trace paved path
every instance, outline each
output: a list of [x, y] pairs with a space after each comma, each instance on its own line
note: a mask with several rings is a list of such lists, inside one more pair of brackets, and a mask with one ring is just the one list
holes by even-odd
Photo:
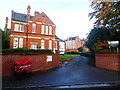
[[34, 74], [30, 77], [23, 79], [21, 79], [19, 80], [13, 77], [9, 78], [3, 78], [3, 87], [19, 87], [32, 86], [49, 85], [53, 85], [74, 84], [82, 83], [99, 82], [105, 82], [118, 81], [118, 72], [114, 71], [110, 71], [106, 70], [93, 67], [88, 65], [88, 61], [89, 59], [85, 57], [81, 56], [75, 56], [74, 60], [68, 63], [64, 66], [62, 66], [52, 69], [47, 72], [44, 73]]

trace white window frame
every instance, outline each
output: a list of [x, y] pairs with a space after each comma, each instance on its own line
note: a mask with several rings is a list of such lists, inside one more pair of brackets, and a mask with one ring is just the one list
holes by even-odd
[[14, 31], [19, 31], [19, 24], [15, 23], [17, 24], [14, 24]]
[[52, 35], [52, 26], [49, 26], [49, 35]]
[[49, 40], [49, 49], [52, 49], [52, 40]]
[[19, 38], [19, 48], [23, 48], [23, 38]]
[[36, 33], [36, 24], [34, 23], [32, 23], [32, 33]]
[[41, 40], [41, 49], [44, 49], [44, 45], [45, 41], [43, 40]]
[[46, 25], [46, 35], [48, 35], [48, 25]]
[[45, 31], [44, 27], [45, 28], [44, 24], [42, 24], [41, 29], [41, 34], [44, 34], [44, 29]]
[[16, 36], [14, 39], [13, 48], [18, 48], [18, 38]]
[[22, 24], [20, 24], [20, 32], [23, 32], [24, 30], [24, 25]]
[[58, 49], [57, 42], [56, 40], [55, 42], [55, 49], [57, 50]]
[[37, 49], [37, 45], [35, 44], [31, 44], [31, 49]]

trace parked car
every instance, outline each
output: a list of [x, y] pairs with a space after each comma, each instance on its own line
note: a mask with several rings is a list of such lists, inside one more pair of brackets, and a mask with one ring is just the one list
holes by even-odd
[[60, 51], [60, 54], [63, 55], [65, 54], [65, 51]]

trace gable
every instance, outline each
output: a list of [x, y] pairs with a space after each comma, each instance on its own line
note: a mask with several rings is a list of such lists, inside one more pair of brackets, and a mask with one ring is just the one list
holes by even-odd
[[44, 23], [47, 24], [55, 25], [50, 19], [43, 11], [42, 13], [38, 15], [33, 17], [31, 20], [31, 21]]

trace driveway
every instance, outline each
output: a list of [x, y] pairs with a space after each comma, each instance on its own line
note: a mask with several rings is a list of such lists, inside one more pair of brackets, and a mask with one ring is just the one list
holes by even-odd
[[90, 83], [105, 82], [118, 81], [118, 72], [114, 71], [112, 71], [101, 69], [91, 66], [88, 65], [88, 61], [89, 59], [85, 57], [81, 56], [75, 56], [73, 60], [74, 61], [72, 61], [68, 63], [64, 66], [57, 67], [48, 71], [48, 72], [41, 73], [37, 74], [33, 74], [33, 75], [27, 78], [21, 79], [17, 79], [13, 77], [5, 78], [3, 78], [2, 85], [3, 83], [3, 88], [8, 87], [20, 87], [33, 86], [37, 86], [54, 85], [62, 85], [66, 84], [68, 85], [73, 84], [86, 83], [86, 84]]

